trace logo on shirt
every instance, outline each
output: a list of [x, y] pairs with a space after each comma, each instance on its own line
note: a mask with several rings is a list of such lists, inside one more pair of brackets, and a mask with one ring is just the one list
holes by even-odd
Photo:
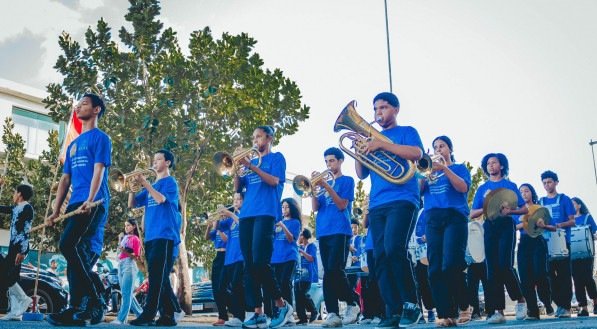
[[483, 198], [484, 198], [492, 191], [489, 189], [484, 193]]
[[70, 150], [70, 156], [71, 158], [75, 156], [77, 149], [77, 144], [75, 143], [73, 143]]

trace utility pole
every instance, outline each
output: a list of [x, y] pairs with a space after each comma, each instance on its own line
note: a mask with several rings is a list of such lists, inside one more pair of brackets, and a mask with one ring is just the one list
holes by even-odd
[[593, 158], [594, 168], [594, 170], [596, 182], [597, 185], [597, 167], [595, 163], [594, 145], [597, 144], [597, 141], [593, 141], [592, 138], [589, 144], [591, 147]]
[[384, 0], [385, 16], [386, 32], [387, 52], [388, 64], [389, 84], [390, 88], [390, 92], [393, 92], [392, 77], [391, 61], [390, 52], [390, 45], [389, 32], [388, 15], [387, 4], [387, 0]]

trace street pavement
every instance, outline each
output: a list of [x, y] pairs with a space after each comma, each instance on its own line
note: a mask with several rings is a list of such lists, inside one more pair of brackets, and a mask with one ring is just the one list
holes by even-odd
[[[508, 321], [504, 324], [498, 325], [491, 325], [491, 327], [536, 329], [551, 328], [597, 328], [597, 317], [594, 316], [586, 318], [581, 318], [573, 317], [569, 319], [556, 319], [551, 317], [547, 317], [539, 321], [515, 321], [512, 317], [508, 317]], [[215, 328], [210, 324], [216, 318], [201, 316], [195, 314], [194, 316], [187, 316], [179, 323], [178, 328]], [[38, 322], [24, 321], [19, 322], [15, 321], [0, 321], [0, 329], [25, 328], [46, 328], [51, 327], [47, 322], [43, 321]], [[115, 325], [105, 322], [91, 327], [98, 328], [122, 328], [124, 325]], [[485, 321], [474, 321], [465, 327], [490, 327]], [[350, 328], [375, 328], [375, 325], [358, 325], [343, 326]], [[322, 328], [318, 323], [306, 326], [296, 326], [295, 329], [306, 328]], [[418, 325], [412, 328], [436, 328], [434, 324], [425, 324], [423, 325]]]

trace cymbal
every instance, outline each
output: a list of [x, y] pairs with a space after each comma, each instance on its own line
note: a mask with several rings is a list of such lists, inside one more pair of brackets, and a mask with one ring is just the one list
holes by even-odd
[[483, 212], [486, 218], [490, 220], [493, 220], [501, 216], [501, 211], [503, 207], [507, 207], [513, 210], [517, 208], [518, 198], [515, 192], [509, 189], [503, 188], [499, 188], [494, 190], [487, 194], [485, 198], [483, 208]]
[[543, 219], [545, 225], [549, 225], [551, 221], [551, 216], [547, 208], [543, 207], [539, 205], [533, 205], [529, 207], [529, 212], [522, 217], [523, 227], [524, 229], [531, 238], [535, 238], [542, 234], [544, 230], [544, 228], [536, 226], [539, 219]]

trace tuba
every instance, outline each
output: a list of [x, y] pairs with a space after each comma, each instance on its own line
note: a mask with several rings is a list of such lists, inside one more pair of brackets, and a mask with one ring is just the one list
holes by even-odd
[[330, 185], [333, 187], [335, 183], [335, 179], [333, 174], [330, 170], [326, 170], [309, 180], [306, 176], [301, 175], [297, 175], [293, 180], [293, 188], [296, 194], [301, 197], [306, 198], [313, 196], [319, 196], [325, 193], [325, 189], [315, 185], [323, 180], [327, 181], [330, 180], [332, 181]]
[[[351, 130], [340, 136], [339, 147], [346, 153], [364, 166], [381, 176], [386, 180], [395, 184], [403, 184], [413, 177], [417, 169], [416, 164], [412, 161], [403, 159], [391, 153], [384, 151], [377, 151], [366, 154], [362, 151], [363, 144], [374, 138], [385, 142], [392, 143], [390, 139], [382, 134], [374, 128], [359, 115], [355, 108], [355, 101], [353, 100], [344, 108], [338, 117], [334, 125], [334, 132], [338, 132], [343, 129]], [[354, 145], [354, 151], [350, 150], [353, 146], [347, 147], [343, 144], [343, 140], [347, 138], [352, 141]], [[430, 161], [426, 166], [432, 165]]]
[[259, 167], [261, 163], [261, 155], [256, 147], [248, 148], [237, 150], [231, 155], [226, 152], [218, 152], [213, 155], [213, 163], [216, 171], [219, 175], [228, 178], [233, 177], [236, 173], [240, 178], [249, 174], [252, 172], [247, 168], [241, 167], [239, 163], [241, 159], [249, 157], [252, 159], [258, 158], [258, 163], [254, 166]]

